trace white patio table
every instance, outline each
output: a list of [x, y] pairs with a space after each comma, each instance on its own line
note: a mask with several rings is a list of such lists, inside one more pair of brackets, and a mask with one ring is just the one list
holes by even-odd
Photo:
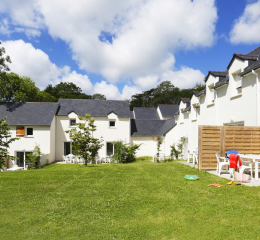
[[75, 161], [75, 155], [71, 154], [66, 155], [69, 157], [70, 163], [71, 165], [72, 161], [74, 165]]
[[258, 160], [260, 160], [260, 155], [250, 155], [240, 154], [238, 155], [242, 158], [252, 159], [255, 164], [255, 181], [258, 181]]

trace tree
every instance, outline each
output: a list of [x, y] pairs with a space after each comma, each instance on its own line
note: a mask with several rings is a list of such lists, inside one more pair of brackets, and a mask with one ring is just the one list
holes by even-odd
[[33, 151], [27, 155], [28, 157], [27, 162], [32, 163], [32, 168], [41, 168], [41, 163], [40, 161], [41, 157], [43, 154], [41, 151], [40, 146], [36, 144], [36, 146], [35, 146]]
[[20, 139], [18, 138], [11, 138], [11, 133], [9, 132], [10, 128], [6, 122], [6, 117], [4, 117], [0, 122], [0, 168], [1, 168], [6, 165], [5, 164], [4, 158], [14, 160], [15, 158], [14, 156], [10, 156], [8, 150], [10, 144], [14, 141]]
[[[9, 56], [7, 55], [8, 56], [4, 56], [6, 52], [5, 53], [5, 49], [4, 47], [0, 47], [0, 75], [6, 74], [5, 73], [5, 71], [10, 71], [9, 67], [8, 67], [7, 63], [11, 63], [11, 60]], [[1, 42], [0, 40], [0, 44], [2, 44]]]
[[105, 95], [100, 94], [96, 93], [98, 94], [94, 94], [92, 97], [93, 99], [100, 100], [106, 100], [106, 99]]
[[35, 85], [35, 83], [31, 78], [27, 77], [21, 77], [18, 75], [14, 73], [8, 73], [0, 75], [0, 101], [13, 102], [28, 102], [37, 101], [37, 95], [40, 90]]
[[135, 157], [136, 152], [139, 148], [142, 145], [140, 144], [132, 144], [132, 145], [125, 143], [121, 140], [120, 140], [113, 143], [114, 145], [115, 151], [113, 156], [112, 159], [113, 162], [122, 163], [127, 163], [134, 162], [136, 159], [136, 155]]
[[61, 98], [74, 99], [78, 98], [82, 91], [80, 87], [77, 87], [74, 83], [70, 82], [60, 82], [60, 83], [53, 87], [52, 84], [50, 84], [43, 90], [46, 92], [52, 95], [53, 96], [57, 99]]
[[[93, 99], [93, 97], [82, 92], [81, 88], [71, 82], [60, 82], [60, 83], [54, 86], [51, 85], [53, 84], [49, 84], [44, 90], [44, 92], [48, 93], [51, 95], [58, 101], [59, 98], [70, 99]], [[99, 98], [98, 97], [102, 98], [102, 96], [105, 100], [105, 96], [100, 94], [96, 94], [99, 95], [101, 95], [96, 97]]]
[[93, 136], [93, 132], [96, 131], [96, 127], [94, 124], [94, 118], [92, 118], [89, 114], [85, 114], [85, 121], [83, 122], [82, 123], [83, 117], [79, 116], [79, 118], [80, 122], [75, 124], [76, 127], [66, 131], [64, 132], [69, 133], [70, 138], [73, 142], [72, 148], [74, 153], [81, 156], [85, 159], [85, 164], [86, 166], [89, 161], [94, 162], [95, 158], [98, 154], [98, 150], [103, 146], [102, 141], [103, 143], [103, 139], [94, 138]]
[[35, 101], [40, 102], [57, 102], [57, 99], [49, 93], [43, 91], [39, 91], [37, 94], [37, 97]]

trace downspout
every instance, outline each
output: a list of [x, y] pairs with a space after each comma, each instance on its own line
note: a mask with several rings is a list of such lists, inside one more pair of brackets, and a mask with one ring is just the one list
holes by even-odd
[[252, 72], [256, 77], [256, 104], [257, 112], [256, 110], [257, 114], [257, 126], [259, 126], [259, 92], [258, 94], [259, 88], [259, 84], [258, 80], [259, 81], [258, 75], [253, 69]]
[[218, 107], [217, 92], [215, 88], [214, 90], [215, 100], [214, 98], [215, 102], [216, 114], [216, 124], [217, 126], [219, 122], [218, 119], [219, 121], [218, 114]]

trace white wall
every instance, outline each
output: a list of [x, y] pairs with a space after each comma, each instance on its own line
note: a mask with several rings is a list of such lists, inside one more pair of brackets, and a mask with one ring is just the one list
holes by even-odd
[[[106, 142], [113, 142], [118, 140], [122, 140], [126, 142], [126, 143], [130, 143], [130, 118], [118, 118], [116, 114], [112, 113], [107, 117], [94, 117], [96, 128], [97, 129], [93, 134], [94, 137], [101, 139], [103, 136], [103, 142], [104, 146], [99, 150], [99, 156], [103, 156], [107, 155], [106, 146]], [[65, 131], [71, 129], [69, 125], [69, 118], [76, 119], [76, 122], [79, 122], [78, 116], [73, 112], [66, 116], [57, 116], [57, 124], [56, 153], [56, 160], [62, 160], [64, 151], [64, 142], [70, 142], [69, 134], [65, 133]], [[109, 127], [109, 120], [116, 120], [116, 126], [113, 128]]]
[[[41, 165], [45, 165], [47, 161], [47, 159], [51, 159], [51, 137], [50, 126], [26, 126], [25, 129], [25, 135], [26, 133], [26, 127], [32, 127], [33, 129], [33, 136], [28, 136], [22, 137], [21, 136], [19, 140], [17, 140], [10, 144], [9, 152], [11, 156], [16, 156], [16, 152], [23, 152], [25, 149], [25, 152], [31, 152], [34, 148], [36, 144], [40, 146], [40, 148], [44, 155], [41, 158]], [[16, 126], [10, 126], [11, 128], [10, 130], [12, 138], [16, 137]], [[9, 162], [9, 166], [13, 166], [10, 160]]]
[[139, 151], [138, 149], [136, 155], [137, 157], [144, 156], [154, 156], [157, 152], [157, 137], [131, 137], [131, 143], [134, 144], [141, 144]]

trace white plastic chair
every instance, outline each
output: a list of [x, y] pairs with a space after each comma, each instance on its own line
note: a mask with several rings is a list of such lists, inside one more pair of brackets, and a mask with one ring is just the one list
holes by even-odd
[[97, 165], [99, 161], [101, 165], [102, 161], [102, 157], [98, 156], [95, 158], [96, 163]]
[[74, 165], [75, 161], [75, 156], [72, 154], [70, 154], [68, 155], [70, 163], [74, 162], [73, 163]]
[[[217, 152], [215, 153], [217, 160], [217, 168], [216, 173], [220, 176], [222, 168], [222, 167], [226, 165], [227, 166], [231, 165], [230, 164], [228, 159], [224, 157], [220, 157], [220, 156]], [[220, 160], [222, 159], [223, 161]], [[227, 168], [226, 171], [227, 173]]]
[[189, 165], [190, 161], [190, 158], [194, 158], [193, 155], [194, 155], [193, 150], [189, 149], [187, 150], [188, 154], [187, 162]]
[[[242, 165], [239, 169], [239, 173], [243, 174], [241, 173], [245, 172], [243, 171], [247, 169], [250, 170], [251, 174], [251, 179], [253, 179], [253, 175], [252, 166], [253, 163], [251, 162], [249, 158], [248, 159], [243, 157], [240, 157]], [[243, 160], [246, 159], [248, 160]]]
[[196, 162], [198, 165], [198, 149], [197, 147], [194, 151], [193, 149], [193, 164], [194, 166]]
[[159, 153], [159, 156], [157, 156], [157, 153], [156, 153], [153, 158], [153, 159], [155, 163], [156, 158], [158, 161], [164, 160], [165, 158], [165, 154], [163, 153]]

